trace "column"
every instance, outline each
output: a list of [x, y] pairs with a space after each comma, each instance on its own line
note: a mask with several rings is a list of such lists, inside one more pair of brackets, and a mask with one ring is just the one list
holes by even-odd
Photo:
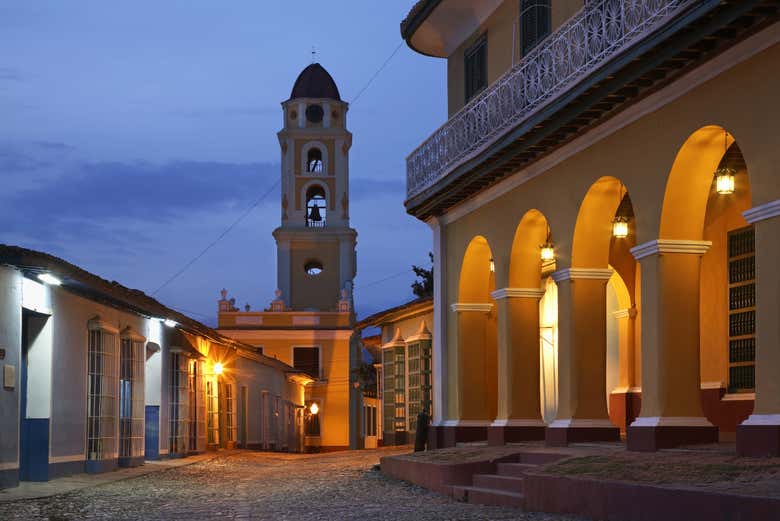
[[737, 429], [737, 451], [740, 456], [780, 456], [780, 321], [778, 315], [780, 308], [780, 218], [780, 199], [770, 203], [751, 209], [743, 213], [745, 219], [755, 227], [756, 249], [756, 366], [755, 403], [753, 413]]
[[502, 445], [508, 442], [514, 442], [544, 439], [546, 425], [542, 420], [540, 404], [540, 371], [539, 302], [545, 290], [537, 288], [504, 288], [495, 291], [490, 295], [496, 300], [498, 319], [498, 415], [488, 429], [488, 441], [490, 445]]
[[[458, 419], [445, 422], [444, 446], [453, 446], [458, 442], [483, 441], [487, 439], [487, 429], [493, 419], [486, 402], [489, 381], [487, 351], [492, 347], [485, 342], [488, 323], [488, 314], [493, 310], [493, 303], [478, 303], [460, 302], [451, 304], [450, 308], [457, 318], [458, 324], [458, 354], [457, 399]], [[476, 350], [466, 357], [466, 348]]]
[[635, 390], [635, 335], [637, 311], [635, 307], [631, 307], [613, 312], [613, 316], [617, 321], [619, 336], [619, 378], [618, 387], [610, 392], [610, 416], [613, 422], [620, 427], [622, 432], [635, 418], [635, 414], [637, 409], [634, 405], [635, 400], [632, 394], [637, 394]]
[[449, 403], [447, 393], [449, 375], [448, 370], [447, 347], [447, 327], [448, 311], [446, 303], [446, 247], [445, 232], [439, 219], [434, 217], [427, 222], [433, 232], [434, 278], [433, 300], [434, 298], [433, 317], [432, 362], [432, 422], [429, 431], [428, 448], [435, 449], [445, 446], [443, 436]]
[[618, 441], [620, 437], [619, 429], [609, 420], [606, 404], [606, 285], [613, 272], [609, 269], [570, 268], [554, 272], [552, 276], [558, 286], [559, 320], [559, 398], [557, 418], [547, 428], [545, 439], [548, 445], [559, 446], [574, 442], [603, 441]]
[[701, 257], [711, 245], [709, 241], [667, 240], [656, 240], [633, 247], [631, 251], [642, 267], [642, 406], [640, 416], [629, 426], [627, 434], [629, 450], [650, 451], [688, 444], [718, 442], [718, 430], [704, 417], [700, 394], [700, 325], [699, 298]]

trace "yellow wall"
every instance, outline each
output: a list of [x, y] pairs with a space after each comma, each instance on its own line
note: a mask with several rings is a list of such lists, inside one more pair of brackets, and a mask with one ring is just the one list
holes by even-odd
[[[337, 309], [341, 289], [339, 283], [340, 265], [339, 244], [337, 240], [312, 240], [291, 240], [290, 264], [291, 282], [290, 306], [294, 309], [304, 310], [309, 308], [332, 311]], [[309, 275], [304, 268], [308, 261], [317, 260], [322, 263], [323, 271], [318, 275]]]
[[[548, 219], [555, 244], [559, 269], [572, 266], [572, 244], [580, 206], [588, 191], [599, 178], [609, 176], [622, 181], [632, 199], [635, 215], [633, 232], [637, 245], [658, 238], [705, 240], [704, 221], [712, 173], [722, 152], [722, 131], [717, 128], [696, 135], [699, 141], [690, 150], [701, 160], [678, 170], [680, 175], [670, 173], [681, 148], [698, 129], [715, 123], [725, 128], [736, 138], [747, 163], [752, 191], [752, 202], [746, 199], [744, 206], [755, 206], [780, 198], [780, 186], [777, 182], [777, 166], [780, 162], [776, 125], [780, 118], [780, 105], [776, 101], [776, 88], [780, 83], [780, 45], [774, 45], [675, 99], [650, 111], [646, 115], [549, 169], [543, 174], [460, 217], [444, 227], [447, 248], [445, 300], [447, 304], [460, 301], [460, 274], [467, 248], [474, 237], [481, 236], [487, 240], [496, 260], [495, 287], [509, 286], [508, 259], [517, 225], [528, 210], [537, 209]], [[458, 366], [458, 322], [454, 314], [448, 314], [447, 328], [449, 367]], [[722, 375], [722, 362], [708, 360], [701, 370]], [[457, 377], [451, 373], [448, 388], [450, 398], [457, 395]], [[449, 417], [456, 417], [456, 400], [449, 398]], [[641, 337], [642, 325], [648, 317], [637, 317], [637, 338]], [[643, 309], [638, 283], [635, 288], [637, 309]], [[637, 355], [636, 380], [641, 383], [641, 366]], [[687, 184], [677, 181], [684, 177], [697, 179]], [[733, 97], [733, 92], [741, 92], [737, 103]], [[745, 81], [745, 78], [761, 78], [761, 81]]]

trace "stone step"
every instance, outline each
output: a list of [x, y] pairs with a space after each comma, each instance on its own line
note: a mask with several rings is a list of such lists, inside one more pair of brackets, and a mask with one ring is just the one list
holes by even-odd
[[529, 452], [525, 453], [520, 453], [519, 458], [519, 462], [522, 463], [536, 465], [542, 465], [558, 461], [567, 457], [567, 456], [563, 454], [540, 452], [539, 453], [533, 452]]
[[517, 493], [523, 493], [523, 484], [524, 478], [511, 476], [498, 475], [477, 474], [473, 476], [473, 486], [479, 488], [491, 489]]
[[469, 486], [453, 486], [453, 495], [457, 500], [464, 501], [474, 504], [515, 507], [521, 509], [524, 505], [524, 498], [523, 494], [512, 492]]
[[520, 477], [520, 478], [524, 477], [527, 471], [538, 467], [538, 465], [526, 463], [497, 463], [497, 474], [503, 476]]

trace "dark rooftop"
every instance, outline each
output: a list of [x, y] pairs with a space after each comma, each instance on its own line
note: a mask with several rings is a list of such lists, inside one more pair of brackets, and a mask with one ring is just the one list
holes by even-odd
[[313, 63], [305, 68], [298, 76], [291, 92], [290, 99], [303, 98], [323, 98], [341, 101], [340, 95], [335, 82], [327, 70], [318, 63]]

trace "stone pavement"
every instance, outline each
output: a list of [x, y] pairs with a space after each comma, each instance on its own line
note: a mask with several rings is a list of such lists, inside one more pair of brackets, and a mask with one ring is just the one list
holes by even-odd
[[62, 521], [87, 519], [126, 520], [264, 519], [283, 520], [340, 520], [359, 519], [367, 521], [398, 520], [506, 520], [565, 521], [573, 518], [461, 503], [412, 485], [388, 479], [371, 467], [383, 456], [405, 452], [394, 448], [309, 455], [240, 451], [207, 455], [192, 464], [166, 467], [149, 464], [143, 469], [161, 470], [136, 476], [125, 475], [117, 480], [108, 475], [79, 489], [62, 489], [64, 493], [43, 498], [4, 500], [0, 503], [0, 517], [3, 521], [30, 520]]

